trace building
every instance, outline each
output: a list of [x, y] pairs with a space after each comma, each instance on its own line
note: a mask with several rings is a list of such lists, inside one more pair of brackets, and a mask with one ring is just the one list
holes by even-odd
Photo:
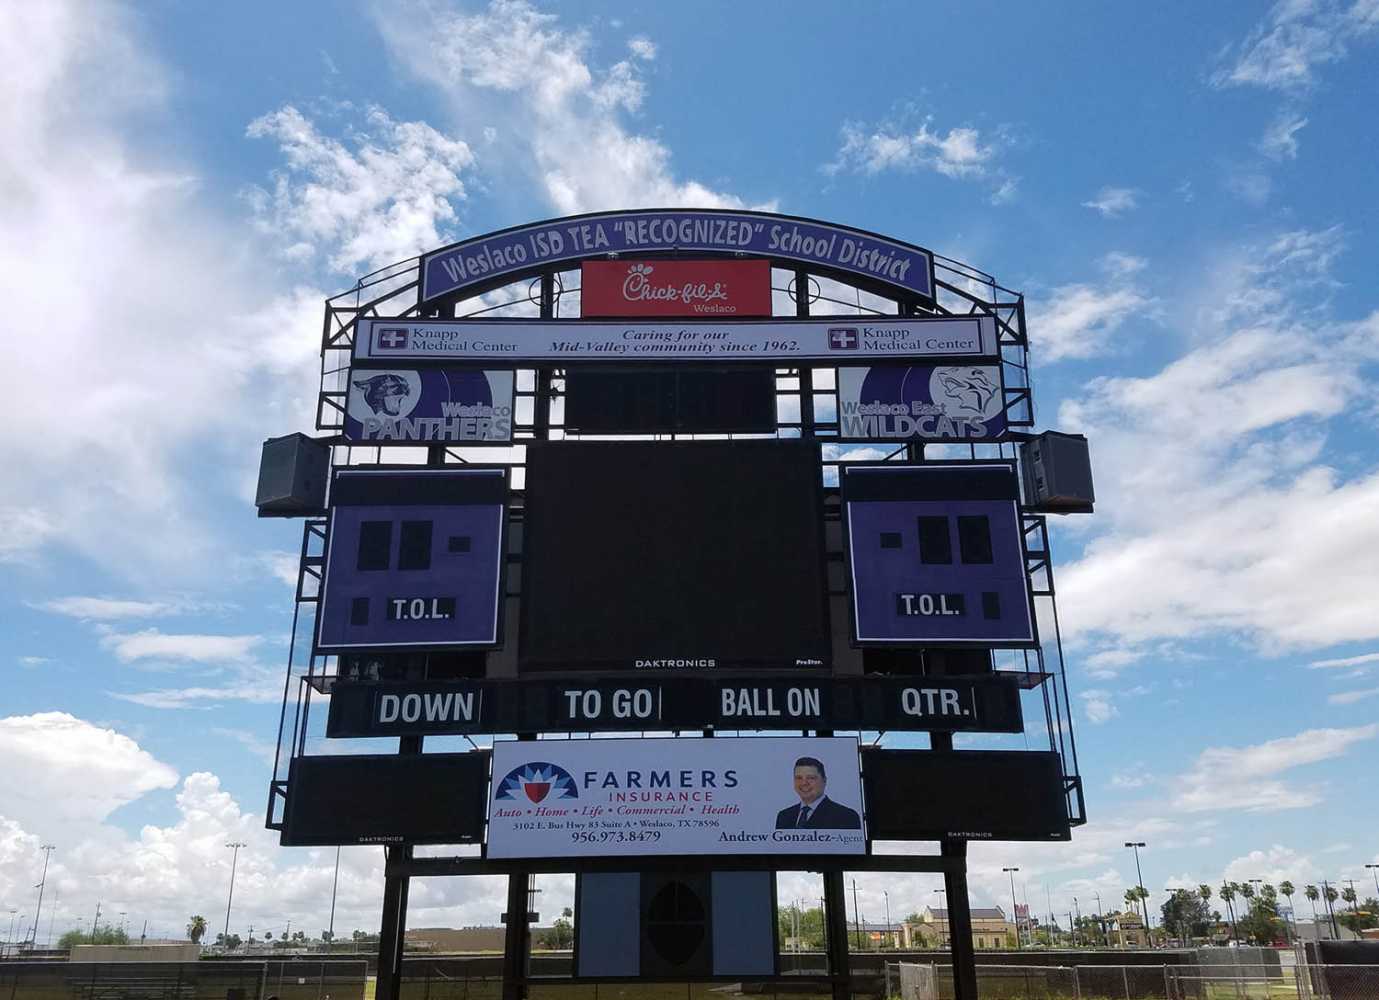
[[[860, 934], [865, 943], [864, 947], [869, 950], [898, 949], [903, 941], [904, 925], [900, 923], [873, 922], [864, 920], [861, 925]], [[853, 941], [855, 941], [860, 929], [853, 922]]]
[[1149, 943], [1141, 914], [1134, 911], [1124, 911], [1105, 914], [1103, 919], [1107, 928], [1109, 939], [1113, 946], [1124, 948], [1129, 947], [1147, 947]]
[[[987, 908], [973, 907], [971, 912], [973, 946], [977, 949], [1003, 949], [1016, 947], [1016, 925], [1008, 919], [1000, 907]], [[927, 907], [913, 920], [907, 920], [902, 924], [903, 944], [908, 949], [947, 947], [950, 939], [948, 910]]]

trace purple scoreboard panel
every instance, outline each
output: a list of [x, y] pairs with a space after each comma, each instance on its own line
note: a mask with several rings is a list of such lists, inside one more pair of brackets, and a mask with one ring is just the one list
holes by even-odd
[[935, 463], [845, 468], [842, 481], [842, 498], [846, 513], [855, 641], [860, 645], [1026, 647], [1037, 645], [1033, 603], [1026, 568], [1017, 478], [1013, 463]]
[[453, 648], [497, 645], [507, 499], [507, 472], [498, 468], [467, 468], [448, 470], [341, 470], [336, 473], [330, 497], [330, 516], [321, 599], [318, 612], [317, 650], [326, 653], [362, 648]]

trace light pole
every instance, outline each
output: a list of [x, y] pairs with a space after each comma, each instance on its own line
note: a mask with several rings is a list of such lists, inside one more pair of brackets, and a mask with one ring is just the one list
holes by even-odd
[[1018, 915], [1018, 909], [1013, 874], [1020, 871], [1020, 867], [1003, 867], [1002, 871], [1009, 875], [1011, 889], [1012, 903], [1012, 919], [1015, 925], [1017, 941], [1017, 950], [1022, 949], [1022, 942], [1019, 928]]
[[11, 919], [9, 930], [7, 933], [4, 952], [7, 953], [12, 943], [12, 939], [15, 921], [17, 912], [17, 908], [10, 908], [8, 912], [10, 913]]
[[942, 901], [944, 905], [942, 909], [943, 916], [940, 927], [941, 946], [945, 948], [949, 946], [948, 925], [948, 912], [946, 908], [946, 889], [942, 888], [937, 888], [932, 891], [936, 894], [945, 894]]
[[329, 925], [327, 950], [330, 950], [333, 943], [333, 931], [337, 891], [341, 847], [337, 845], [337, 851], [332, 892], [332, 896]]
[[1100, 943], [1109, 948], [1109, 937], [1101, 916], [1102, 905], [1099, 890], [1094, 895], [1097, 905], [1096, 916], [1099, 934]]
[[43, 844], [40, 849], [44, 851], [45, 857], [41, 880], [38, 885], [39, 893], [32, 933], [30, 937], [30, 945], [31, 951], [36, 945], [36, 935], [41, 913], [47, 871], [51, 853], [56, 847], [50, 844]]
[[893, 944], [891, 923], [889, 911], [888, 891], [883, 890], [883, 896], [885, 911], [886, 933], [886, 940]]
[[1150, 933], [1150, 922], [1147, 904], [1147, 893], [1144, 887], [1139, 855], [1139, 848], [1147, 846], [1145, 842], [1125, 842], [1124, 846], [1134, 850], [1137, 869], [1138, 887], [1140, 891], [1140, 898], [1144, 915], [1146, 939], [1152, 948], [1152, 937]]
[[[1078, 897], [1072, 896], [1075, 913], [1074, 929], [1075, 933], [1081, 919], [1080, 907]], [[1076, 932], [1074, 935], [1074, 943], [1077, 944]]]
[[224, 845], [232, 850], [232, 868], [227, 899], [227, 909], [223, 937], [225, 945], [228, 949], [229, 927], [234, 883], [237, 866], [237, 856], [240, 848], [247, 846], [244, 842], [231, 842]]
[[1368, 863], [1363, 866], [1367, 869], [1371, 870], [1375, 882], [1376, 892], [1376, 898], [1379, 898], [1379, 864]]

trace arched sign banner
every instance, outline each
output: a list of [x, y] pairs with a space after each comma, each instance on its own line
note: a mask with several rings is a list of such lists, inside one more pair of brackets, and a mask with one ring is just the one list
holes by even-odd
[[934, 297], [933, 257], [927, 250], [850, 227], [770, 213], [723, 211], [640, 210], [569, 217], [493, 233], [424, 255], [420, 264], [423, 302], [545, 265], [611, 254], [629, 255], [676, 251], [734, 253], [772, 258], [841, 271], [894, 286], [930, 300]]

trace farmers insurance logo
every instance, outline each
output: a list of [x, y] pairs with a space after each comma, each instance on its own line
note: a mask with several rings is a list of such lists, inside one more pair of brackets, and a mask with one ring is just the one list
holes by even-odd
[[569, 773], [557, 765], [545, 762], [529, 762], [514, 769], [502, 780], [495, 795], [496, 800], [517, 800], [524, 798], [534, 804], [540, 803], [549, 797], [556, 799], [574, 799], [579, 796], [573, 779]]

